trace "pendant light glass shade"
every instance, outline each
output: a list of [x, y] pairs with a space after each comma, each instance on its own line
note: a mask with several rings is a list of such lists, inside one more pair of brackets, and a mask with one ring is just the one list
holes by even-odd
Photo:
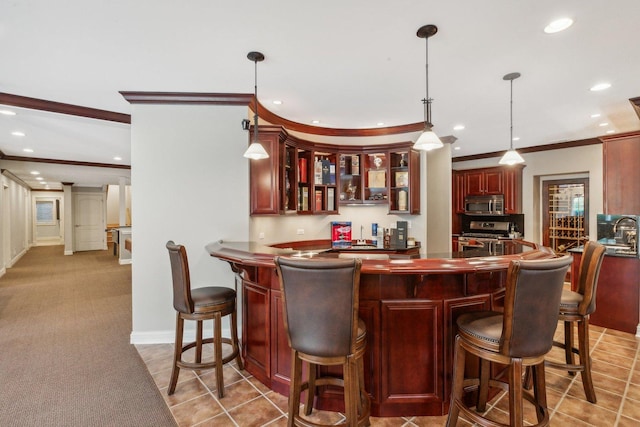
[[521, 156], [515, 149], [510, 149], [503, 155], [504, 156], [500, 159], [499, 164], [508, 165], [512, 165], [516, 164], [523, 163], [525, 162], [523, 158]]
[[413, 146], [416, 150], [429, 151], [443, 147], [443, 143], [434, 132], [430, 128], [426, 128], [416, 141]]
[[499, 162], [499, 164], [506, 165], [513, 165], [518, 164], [526, 162], [522, 157], [513, 147], [513, 80], [520, 77], [522, 74], [515, 72], [514, 73], [510, 73], [504, 76], [502, 80], [509, 80], [511, 85], [510, 92], [511, 92], [510, 97], [510, 148], [502, 157]]
[[268, 158], [269, 155], [259, 141], [258, 136], [258, 109], [257, 86], [257, 63], [264, 60], [264, 54], [253, 51], [248, 53], [247, 58], [255, 63], [255, 69], [254, 76], [255, 74], [254, 97], [254, 125], [252, 142], [244, 153], [244, 157], [254, 160], [258, 160]]
[[270, 157], [262, 145], [258, 142], [254, 141], [249, 146], [245, 152], [243, 157], [255, 160], [264, 159]]
[[425, 98], [422, 100], [424, 105], [425, 128], [423, 132], [416, 141], [413, 146], [414, 149], [425, 151], [429, 151], [443, 147], [443, 143], [433, 131], [432, 128], [433, 126], [431, 122], [431, 105], [433, 100], [429, 96], [428, 69], [428, 39], [437, 33], [438, 29], [435, 25], [426, 25], [417, 30], [417, 37], [425, 39], [426, 49], [425, 75], [426, 77], [426, 91]]

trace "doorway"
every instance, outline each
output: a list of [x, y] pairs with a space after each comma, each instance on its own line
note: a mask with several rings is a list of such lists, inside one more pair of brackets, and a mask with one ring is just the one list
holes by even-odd
[[563, 253], [572, 248], [580, 246], [588, 239], [588, 196], [589, 192], [588, 183], [588, 178], [577, 178], [573, 179], [550, 180], [543, 182], [543, 245], [551, 248], [558, 253]]
[[61, 197], [44, 197], [34, 196], [33, 216], [34, 220], [33, 224], [34, 230], [33, 229], [34, 240], [36, 245], [58, 245], [63, 243], [63, 236], [64, 234], [61, 207]]

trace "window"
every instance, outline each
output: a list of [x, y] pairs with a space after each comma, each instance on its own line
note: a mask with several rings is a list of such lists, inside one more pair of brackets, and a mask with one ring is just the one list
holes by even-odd
[[58, 219], [57, 210], [57, 200], [36, 200], [36, 221], [37, 225], [54, 225]]

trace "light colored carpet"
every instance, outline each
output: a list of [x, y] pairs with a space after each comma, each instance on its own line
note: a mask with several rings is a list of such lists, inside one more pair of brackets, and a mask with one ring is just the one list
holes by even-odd
[[31, 248], [0, 280], [0, 426], [176, 426], [173, 418], [134, 346], [128, 343], [131, 329], [131, 265], [119, 265], [111, 250], [82, 252], [69, 256], [63, 256], [63, 246], [46, 246]]

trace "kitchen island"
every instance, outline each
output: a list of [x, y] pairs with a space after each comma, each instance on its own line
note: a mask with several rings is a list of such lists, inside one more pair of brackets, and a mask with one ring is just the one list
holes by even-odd
[[[246, 370], [271, 389], [284, 395], [288, 394], [291, 354], [284, 327], [281, 296], [273, 260], [275, 256], [318, 257], [358, 257], [362, 259], [359, 314], [366, 324], [368, 348], [365, 357], [365, 383], [372, 400], [371, 415], [377, 416], [445, 415], [449, 406], [456, 318], [462, 313], [478, 310], [502, 310], [507, 267], [512, 259], [548, 258], [554, 256], [551, 251], [528, 242], [515, 240], [506, 242], [501, 255], [480, 251], [468, 251], [445, 254], [430, 254], [421, 250], [408, 253], [393, 251], [382, 253], [375, 250], [332, 250], [329, 241], [297, 242], [267, 246], [251, 242], [213, 242], [206, 247], [211, 256], [227, 262], [242, 281], [242, 350]], [[328, 410], [342, 410], [342, 395], [334, 390], [323, 390], [315, 406]]]

